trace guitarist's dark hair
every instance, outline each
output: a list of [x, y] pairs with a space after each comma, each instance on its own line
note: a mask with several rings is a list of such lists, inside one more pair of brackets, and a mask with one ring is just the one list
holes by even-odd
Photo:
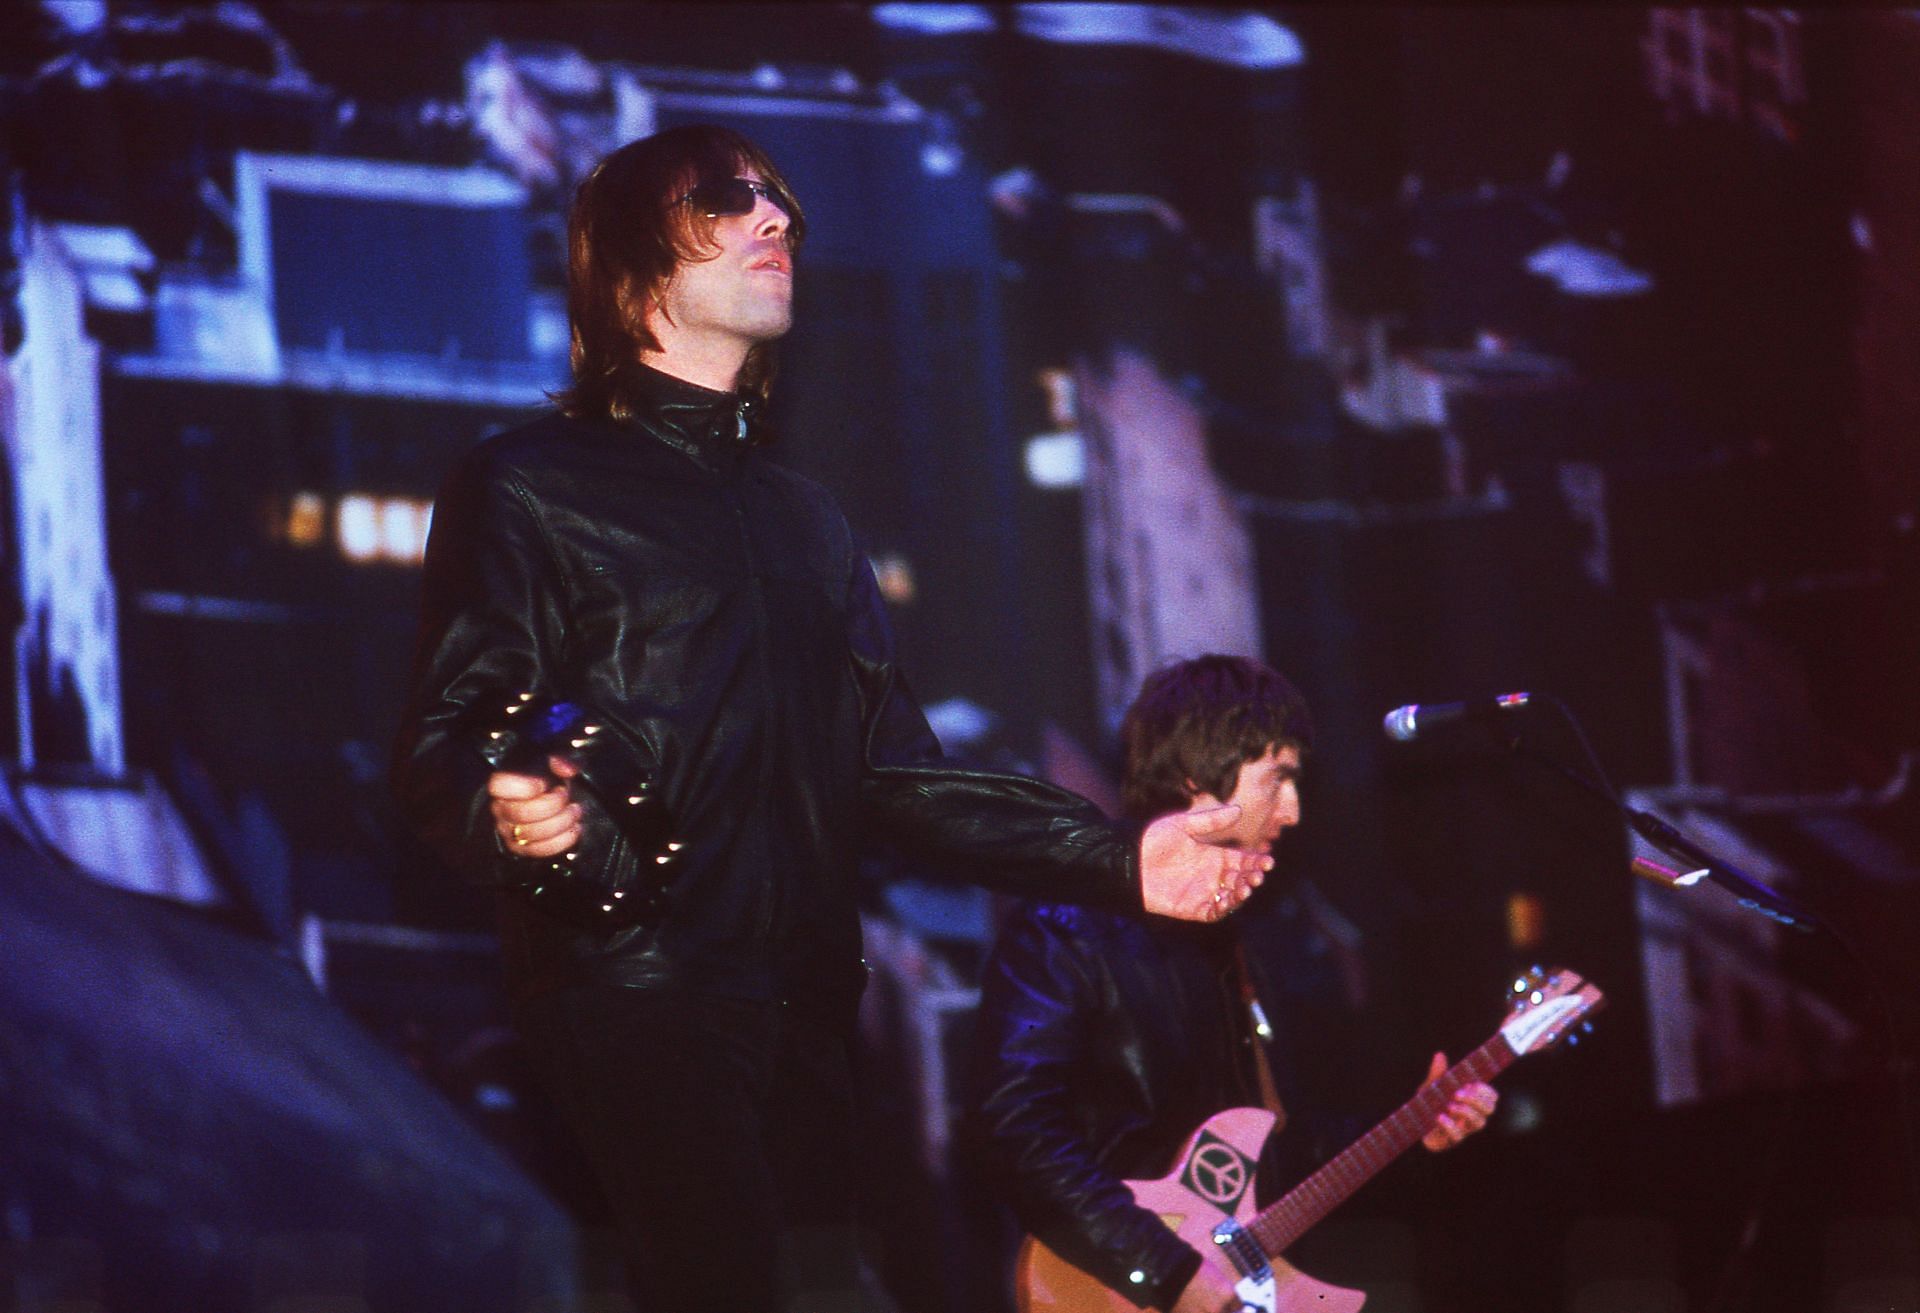
[[1314, 727], [1301, 692], [1280, 673], [1254, 658], [1212, 654], [1174, 664], [1149, 675], [1119, 727], [1124, 760], [1123, 809], [1130, 818], [1142, 820], [1184, 809], [1202, 791], [1224, 800], [1232, 793], [1242, 764], [1260, 757], [1270, 749], [1291, 746], [1305, 752], [1311, 745]]

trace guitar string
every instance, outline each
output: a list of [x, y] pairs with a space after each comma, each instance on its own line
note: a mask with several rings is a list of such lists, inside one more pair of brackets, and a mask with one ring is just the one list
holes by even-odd
[[[1438, 1109], [1464, 1081], [1451, 1071], [1410, 1101], [1288, 1197], [1289, 1243], [1344, 1199], [1424, 1133]], [[1477, 1051], [1454, 1071], [1481, 1078], [1504, 1063], [1483, 1063], [1480, 1059], [1490, 1056]]]
[[1516, 1058], [1502, 1035], [1497, 1034], [1294, 1189], [1279, 1202], [1254, 1219], [1247, 1229], [1267, 1255], [1278, 1254], [1424, 1135], [1441, 1108], [1468, 1080], [1487, 1080], [1503, 1071]]

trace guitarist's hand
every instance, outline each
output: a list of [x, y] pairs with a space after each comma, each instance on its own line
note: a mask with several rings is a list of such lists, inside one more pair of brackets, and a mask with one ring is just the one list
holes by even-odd
[[[1440, 1113], [1434, 1125], [1422, 1139], [1423, 1146], [1433, 1152], [1443, 1151], [1456, 1145], [1470, 1135], [1483, 1129], [1497, 1104], [1498, 1096], [1491, 1086], [1479, 1081], [1461, 1087], [1454, 1094], [1447, 1108]], [[1447, 1071], [1448, 1063], [1444, 1053], [1435, 1053], [1426, 1078], [1428, 1084], [1438, 1079]]]
[[1244, 1306], [1236, 1291], [1236, 1279], [1213, 1261], [1210, 1255], [1203, 1252], [1201, 1266], [1182, 1292], [1170, 1313], [1238, 1313]]

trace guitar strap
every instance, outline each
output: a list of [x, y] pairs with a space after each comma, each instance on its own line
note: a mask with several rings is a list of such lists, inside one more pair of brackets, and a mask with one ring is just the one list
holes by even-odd
[[1258, 1085], [1263, 1106], [1275, 1115], [1276, 1120], [1271, 1133], [1276, 1134], [1285, 1127], [1287, 1116], [1278, 1094], [1265, 1044], [1272, 1034], [1272, 1028], [1254, 990], [1243, 941], [1236, 935], [1234, 942], [1234, 968], [1239, 992], [1246, 1011]]

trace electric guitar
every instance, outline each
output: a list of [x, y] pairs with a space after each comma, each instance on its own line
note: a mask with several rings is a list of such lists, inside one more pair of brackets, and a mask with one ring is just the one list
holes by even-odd
[[[1549, 977], [1538, 966], [1515, 982], [1507, 1019], [1486, 1043], [1423, 1088], [1407, 1103], [1265, 1210], [1254, 1213], [1255, 1168], [1275, 1119], [1273, 1112], [1252, 1108], [1232, 1108], [1208, 1118], [1185, 1143], [1170, 1174], [1157, 1180], [1125, 1182], [1136, 1199], [1196, 1249], [1218, 1248], [1241, 1278], [1236, 1287], [1246, 1313], [1354, 1313], [1366, 1302], [1363, 1292], [1322, 1283], [1288, 1264], [1281, 1255], [1294, 1242], [1395, 1158], [1422, 1139], [1461, 1086], [1490, 1081], [1520, 1056], [1548, 1049], [1570, 1034], [1605, 1003], [1601, 991], [1571, 971], [1557, 970]], [[1029, 1236], [1021, 1248], [1015, 1273], [1019, 1313], [1137, 1313], [1137, 1306]]]

